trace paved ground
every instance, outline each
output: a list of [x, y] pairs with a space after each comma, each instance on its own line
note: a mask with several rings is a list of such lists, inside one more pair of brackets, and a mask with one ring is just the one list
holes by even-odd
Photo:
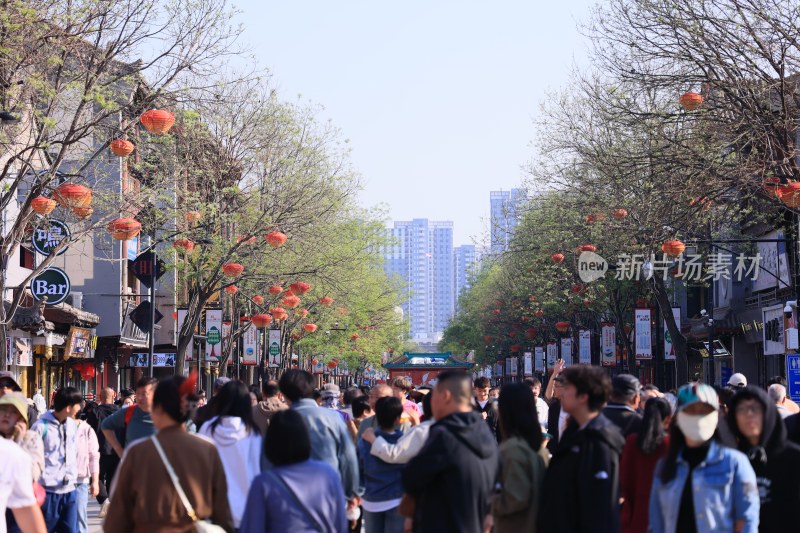
[[101, 521], [98, 517], [100, 506], [94, 498], [89, 498], [88, 511], [89, 533], [102, 533]]

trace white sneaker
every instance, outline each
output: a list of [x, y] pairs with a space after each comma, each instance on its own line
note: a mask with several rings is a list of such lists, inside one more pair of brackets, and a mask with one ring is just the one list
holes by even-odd
[[107, 499], [102, 505], [99, 512], [98, 517], [102, 519], [106, 516], [108, 508], [110, 504], [110, 500]]

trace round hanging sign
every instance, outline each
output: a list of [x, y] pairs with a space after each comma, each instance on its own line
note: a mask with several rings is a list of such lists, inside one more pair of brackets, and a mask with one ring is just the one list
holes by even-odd
[[[62, 241], [70, 239], [71, 235], [69, 228], [62, 220], [50, 219], [48, 227], [34, 229], [31, 241], [33, 248], [42, 255], [49, 256], [59, 245]], [[56, 255], [60, 255], [66, 252], [67, 247], [63, 247]]]
[[58, 268], [52, 267], [43, 271], [33, 278], [30, 283], [30, 289], [32, 294], [36, 299], [41, 301], [45, 299], [47, 304], [57, 304], [62, 302], [66, 299], [70, 292], [71, 287], [69, 278], [65, 272]]

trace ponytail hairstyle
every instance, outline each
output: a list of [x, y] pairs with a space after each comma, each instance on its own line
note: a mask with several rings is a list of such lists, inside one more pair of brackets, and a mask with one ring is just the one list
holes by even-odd
[[637, 444], [642, 452], [646, 454], [652, 454], [661, 446], [667, 433], [663, 426], [663, 421], [672, 414], [672, 409], [668, 401], [659, 397], [655, 397], [648, 400], [644, 407], [644, 413], [641, 428], [637, 437]]
[[154, 393], [153, 400], [153, 407], [158, 406], [174, 421], [181, 424], [188, 420], [190, 413], [189, 396], [194, 393], [197, 382], [197, 376], [196, 372], [192, 372], [189, 377], [178, 376], [174, 376], [159, 382]]

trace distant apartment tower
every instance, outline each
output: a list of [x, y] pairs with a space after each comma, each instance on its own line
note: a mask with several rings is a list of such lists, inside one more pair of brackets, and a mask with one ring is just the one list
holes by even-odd
[[519, 221], [520, 212], [526, 197], [525, 191], [521, 189], [512, 189], [508, 191], [490, 191], [490, 249], [492, 254], [502, 253], [507, 250], [515, 228]]
[[462, 245], [454, 248], [454, 292], [456, 303], [456, 308], [458, 308], [458, 301], [465, 291], [469, 289], [470, 285], [471, 277], [474, 273], [479, 263], [481, 254], [479, 249], [474, 245]]
[[397, 221], [388, 231], [395, 242], [384, 250], [384, 268], [388, 276], [398, 275], [406, 282], [406, 300], [402, 307], [405, 314], [410, 319], [411, 338], [415, 341], [423, 343], [437, 343], [454, 313], [455, 307], [453, 253], [453, 222], [440, 222], [423, 219], [415, 219], [411, 221]]

